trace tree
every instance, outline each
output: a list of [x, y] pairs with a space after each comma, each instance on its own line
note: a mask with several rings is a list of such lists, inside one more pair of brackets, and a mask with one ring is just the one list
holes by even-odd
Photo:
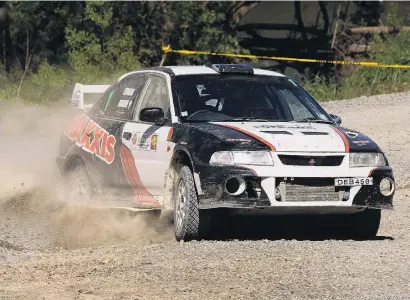
[[34, 71], [42, 61], [46, 60], [52, 63], [62, 63], [67, 59], [65, 55], [67, 51], [65, 45], [64, 30], [69, 19], [75, 16], [76, 8], [79, 5], [75, 2], [56, 1], [54, 2], [6, 2], [9, 21], [8, 33], [12, 42], [9, 46], [9, 55], [8, 59], [22, 68], [24, 68], [28, 57], [28, 51], [32, 57], [31, 61]]
[[[241, 18], [248, 10], [243, 8], [253, 8], [256, 2], [252, 2], [246, 3], [242, 2], [238, 3], [226, 2], [205, 2], [200, 5], [196, 2], [169, 2], [173, 13], [170, 19], [173, 29], [166, 43], [175, 48], [226, 53], [235, 53], [248, 54], [249, 52], [240, 46], [236, 32], [236, 28]], [[233, 59], [226, 58], [203, 56], [172, 57], [170, 61], [179, 64], [202, 64], [221, 61], [222, 60], [229, 62]]]
[[138, 57], [134, 52], [134, 44], [135, 34], [130, 26], [118, 23], [113, 18], [113, 7], [111, 3], [105, 2], [87, 1], [85, 7], [84, 16], [79, 22], [76, 27], [69, 25], [66, 29], [66, 36], [69, 53], [69, 61], [74, 70], [85, 78], [90, 74], [98, 75], [100, 71], [117, 72], [127, 70], [135, 69], [140, 67]]

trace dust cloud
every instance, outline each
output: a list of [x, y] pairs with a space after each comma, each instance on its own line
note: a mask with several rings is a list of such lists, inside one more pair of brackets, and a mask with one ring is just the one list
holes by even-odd
[[23, 105], [13, 106], [5, 105], [0, 102], [0, 178], [0, 245], [11, 245], [7, 248], [42, 249], [59, 247], [72, 249], [76, 248], [127, 243], [149, 243], [163, 241], [171, 238], [172, 234], [156, 231], [154, 224], [157, 217], [150, 214], [136, 214], [118, 209], [105, 209], [98, 206], [88, 206], [65, 202], [61, 190], [61, 177], [57, 169], [55, 159], [58, 153], [59, 142], [60, 136], [73, 112], [68, 103], [59, 103], [49, 107], [30, 105]]

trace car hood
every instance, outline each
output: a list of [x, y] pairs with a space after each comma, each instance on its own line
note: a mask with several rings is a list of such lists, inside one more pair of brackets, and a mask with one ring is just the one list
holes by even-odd
[[332, 124], [312, 123], [256, 122], [211, 122], [213, 124], [229, 128], [233, 130], [241, 132], [256, 139], [270, 147], [273, 151], [284, 152], [347, 152], [353, 149], [356, 151], [377, 151], [378, 148], [376, 144], [366, 136], [358, 132], [336, 126]]

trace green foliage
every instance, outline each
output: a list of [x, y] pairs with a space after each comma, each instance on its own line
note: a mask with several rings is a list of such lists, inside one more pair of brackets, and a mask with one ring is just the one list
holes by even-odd
[[[31, 102], [45, 104], [58, 100], [57, 98], [61, 96], [61, 91], [65, 91], [72, 88], [73, 82], [71, 79], [69, 74], [59, 67], [51, 66], [48, 62], [43, 62], [38, 67], [36, 72], [32, 74], [27, 74], [21, 88], [19, 98]], [[0, 99], [5, 100], [15, 100], [17, 95], [19, 84], [24, 72], [15, 68], [7, 75], [0, 76], [0, 79], [5, 83], [5, 87], [0, 89]]]
[[[74, 2], [59, 1], [53, 2], [8, 1], [6, 7], [8, 7], [10, 22], [9, 32], [11, 42], [9, 54], [7, 61], [12, 62], [14, 67], [24, 68], [27, 56], [27, 43], [28, 45], [28, 52], [31, 56], [31, 63], [30, 67], [35, 70], [43, 60], [50, 60], [54, 63], [63, 63], [65, 59], [66, 48], [63, 42], [64, 38], [64, 30], [69, 19], [75, 19], [74, 9], [78, 4]], [[57, 49], [50, 46], [54, 44], [57, 45]]]
[[390, 2], [389, 4], [388, 2], [388, 10], [386, 16], [386, 25], [389, 26], [400, 26], [405, 24], [405, 21], [409, 19], [409, 16], [406, 17], [400, 16], [399, 12], [399, 8], [398, 4], [394, 2]]
[[[318, 76], [313, 80], [306, 83], [305, 88], [309, 91], [319, 100], [324, 101], [338, 99], [347, 99], [367, 95], [374, 95], [405, 91], [410, 89], [410, 69], [371, 67], [360, 67], [357, 71], [338, 82], [328, 82], [322, 77]], [[401, 64], [410, 65], [410, 50], [408, 46], [410, 43], [410, 33], [406, 32], [402, 32], [394, 36], [388, 36], [374, 35], [369, 43], [370, 49], [373, 49], [373, 56], [368, 60], [379, 62], [386, 64]], [[403, 19], [398, 18], [397, 11], [398, 7], [396, 3], [391, 3], [386, 18], [390, 22], [395, 22], [388, 25], [402, 25]]]
[[[146, 66], [158, 65], [163, 55], [161, 48], [162, 44], [169, 44], [174, 48], [196, 49], [219, 52], [248, 53], [239, 46], [235, 28], [239, 20], [227, 14], [236, 2], [154, 2], [150, 1], [124, 2], [117, 1], [111, 2], [94, 1], [78, 2], [5, 2], [9, 10], [10, 26], [6, 29], [10, 32], [11, 45], [5, 60], [9, 65], [7, 73], [0, 73], [0, 99], [14, 101], [27, 59], [30, 57], [30, 64], [21, 87], [20, 98], [41, 103], [55, 101], [56, 95], [70, 95], [75, 82], [90, 83], [110, 83], [123, 73]], [[221, 59], [208, 56], [189, 56], [170, 55], [166, 64], [202, 64]], [[224, 57], [223, 61], [233, 61]]]
[[314, 78], [308, 81], [304, 85], [304, 89], [306, 89], [316, 100], [321, 101], [325, 101], [329, 100], [338, 99], [340, 92], [340, 86], [335, 82], [328, 82], [325, 77], [318, 75], [317, 74]]
[[[346, 99], [366, 95], [373, 95], [405, 91], [410, 89], [410, 69], [371, 67], [360, 67], [357, 71], [338, 82], [326, 82], [323, 77], [317, 76], [314, 80], [307, 82], [305, 87], [318, 99], [323, 101], [337, 99]], [[409, 64], [410, 50], [408, 46], [410, 42], [410, 33], [403, 32], [394, 37], [389, 37], [384, 41], [378, 36], [374, 36], [370, 43], [370, 47], [377, 50], [371, 60], [388, 64]]]
[[[174, 48], [225, 53], [249, 54], [249, 51], [239, 46], [239, 42], [234, 29], [239, 20], [231, 20], [233, 24], [227, 25], [227, 12], [232, 3], [228, 2], [211, 2], [201, 6], [194, 2], [175, 2], [173, 5], [175, 24], [180, 24], [179, 28], [175, 26], [170, 38], [170, 43]], [[210, 56], [196, 56], [185, 56], [177, 57], [176, 63], [181, 64], [204, 64], [214, 62], [233, 62], [235, 59]], [[186, 11], [186, 13], [178, 13], [181, 11]]]
[[84, 16], [80, 23], [84, 29], [77, 29], [70, 26], [66, 28], [66, 38], [69, 50], [69, 62], [74, 71], [78, 74], [80, 79], [85, 82], [92, 82], [100, 78], [102, 73], [119, 73], [140, 68], [140, 64], [137, 55], [135, 55], [132, 46], [134, 42], [135, 34], [132, 30], [131, 26], [116, 26], [112, 29], [112, 19], [113, 15], [111, 2], [98, 2], [90, 1], [86, 3]]
[[[206, 2], [168, 1], [145, 1], [125, 2], [79, 1], [27, 2], [8, 1], [0, 5], [7, 6], [9, 22], [5, 28], [9, 36], [9, 40], [2, 40], [0, 47], [7, 46], [6, 53], [0, 53], [1, 61], [6, 65], [0, 66], [0, 70], [7, 69], [7, 73], [0, 71], [0, 100], [14, 101], [27, 59], [30, 56], [30, 65], [24, 78], [19, 98], [43, 104], [59, 100], [55, 97], [69, 97], [76, 82], [105, 84], [110, 83], [123, 73], [143, 67], [158, 65], [162, 57], [161, 45], [169, 45], [173, 48], [228, 53], [250, 54], [247, 50], [240, 47], [236, 30], [241, 17], [236, 14], [239, 10], [238, 2], [216, 1]], [[351, 76], [338, 80], [330, 80], [319, 74], [305, 84], [305, 88], [321, 101], [407, 90], [409, 89], [410, 75], [409, 70], [403, 69], [360, 67]], [[396, 36], [375, 35], [370, 42], [370, 47], [375, 50], [369, 60], [392, 64], [407, 64], [410, 53], [408, 46], [410, 42], [410, 33], [400, 33]], [[235, 62], [239, 60], [226, 57], [168, 54], [166, 64], [205, 64], [217, 62]], [[381, 6], [361, 1], [363, 8], [355, 18], [366, 25], [376, 25]], [[408, 17], [399, 18], [397, 13], [398, 5], [389, 2], [385, 25], [397, 26], [407, 23]]]

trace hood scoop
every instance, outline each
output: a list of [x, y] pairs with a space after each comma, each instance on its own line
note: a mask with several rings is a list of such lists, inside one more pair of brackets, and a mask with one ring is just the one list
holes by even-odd
[[280, 134], [287, 135], [291, 135], [293, 134], [287, 131], [261, 131], [261, 132], [269, 134]]
[[329, 133], [325, 132], [300, 132], [306, 135], [329, 135]]

